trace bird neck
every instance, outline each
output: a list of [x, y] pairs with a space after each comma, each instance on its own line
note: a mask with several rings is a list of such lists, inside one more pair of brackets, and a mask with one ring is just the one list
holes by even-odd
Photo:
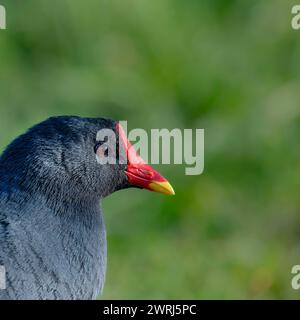
[[80, 180], [76, 180], [67, 175], [59, 174], [52, 169], [47, 171], [39, 168], [28, 165], [26, 166], [18, 166], [14, 169], [4, 166], [2, 166], [0, 161], [0, 192], [9, 199], [16, 197], [16, 201], [22, 205], [25, 203], [34, 201], [38, 199], [39, 203], [45, 206], [55, 212], [69, 212], [84, 211], [84, 208], [93, 206], [96, 207], [99, 205], [99, 199], [97, 195], [89, 190], [82, 184]]

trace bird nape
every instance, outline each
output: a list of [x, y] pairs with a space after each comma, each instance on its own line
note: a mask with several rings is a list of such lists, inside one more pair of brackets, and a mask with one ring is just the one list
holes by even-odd
[[[142, 188], [167, 194], [174, 194], [172, 187], [162, 176], [140, 158], [128, 141], [122, 128], [117, 121], [101, 118], [97, 119], [66, 116], [64, 117], [53, 117], [35, 126], [14, 140], [6, 149], [0, 159], [0, 266], [4, 266], [6, 273], [6, 290], [0, 290], [0, 299], [95, 299], [102, 291], [105, 279], [107, 254], [106, 241], [106, 233], [100, 200], [117, 190], [133, 187]], [[100, 129], [108, 129], [116, 135], [116, 146], [110, 145], [110, 140], [101, 141], [97, 138]], [[114, 161], [103, 161], [109, 157], [115, 157]]]

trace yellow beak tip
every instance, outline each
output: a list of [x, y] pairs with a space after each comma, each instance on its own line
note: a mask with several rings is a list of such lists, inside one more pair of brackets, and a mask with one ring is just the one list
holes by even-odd
[[149, 185], [149, 189], [152, 191], [168, 195], [175, 195], [175, 192], [173, 188], [170, 184], [169, 182], [151, 182]]

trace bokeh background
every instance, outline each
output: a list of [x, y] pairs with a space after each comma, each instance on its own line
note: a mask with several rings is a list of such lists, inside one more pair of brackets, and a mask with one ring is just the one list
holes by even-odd
[[174, 198], [136, 190], [130, 190], [117, 193], [104, 200], [108, 233], [109, 253], [108, 273], [103, 298], [129, 299], [134, 298], [197, 298], [201, 299], [230, 298], [300, 298], [300, 293], [291, 289], [291, 267], [300, 263], [300, 147], [300, 33], [291, 29], [291, 8], [295, 1], [283, 0], [152, 0], [51, 0], [32, 0], [22, 1], [0, 0], [6, 6], [8, 30], [0, 32], [0, 144], [1, 150], [16, 136], [29, 127], [49, 116], [67, 114], [98, 117], [103, 116], [129, 121], [129, 128], [204, 128], [206, 133], [205, 158], [205, 173], [200, 176], [184, 176], [184, 165], [155, 166], [172, 182], [177, 194]]

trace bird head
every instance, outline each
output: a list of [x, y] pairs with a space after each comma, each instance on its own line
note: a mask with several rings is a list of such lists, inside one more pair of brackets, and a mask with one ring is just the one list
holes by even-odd
[[[102, 198], [118, 190], [134, 187], [167, 194], [175, 194], [169, 182], [142, 159], [134, 149], [128, 140], [119, 122], [113, 120], [101, 118], [85, 118], [65, 116], [63, 117], [53, 117], [35, 126], [11, 143], [1, 157], [0, 164], [0, 173], [3, 177], [2, 182], [8, 185], [14, 185], [25, 189], [30, 187], [35, 192], [45, 190], [54, 194], [65, 193]], [[115, 133], [115, 139], [103, 139], [98, 135], [105, 130]]]

